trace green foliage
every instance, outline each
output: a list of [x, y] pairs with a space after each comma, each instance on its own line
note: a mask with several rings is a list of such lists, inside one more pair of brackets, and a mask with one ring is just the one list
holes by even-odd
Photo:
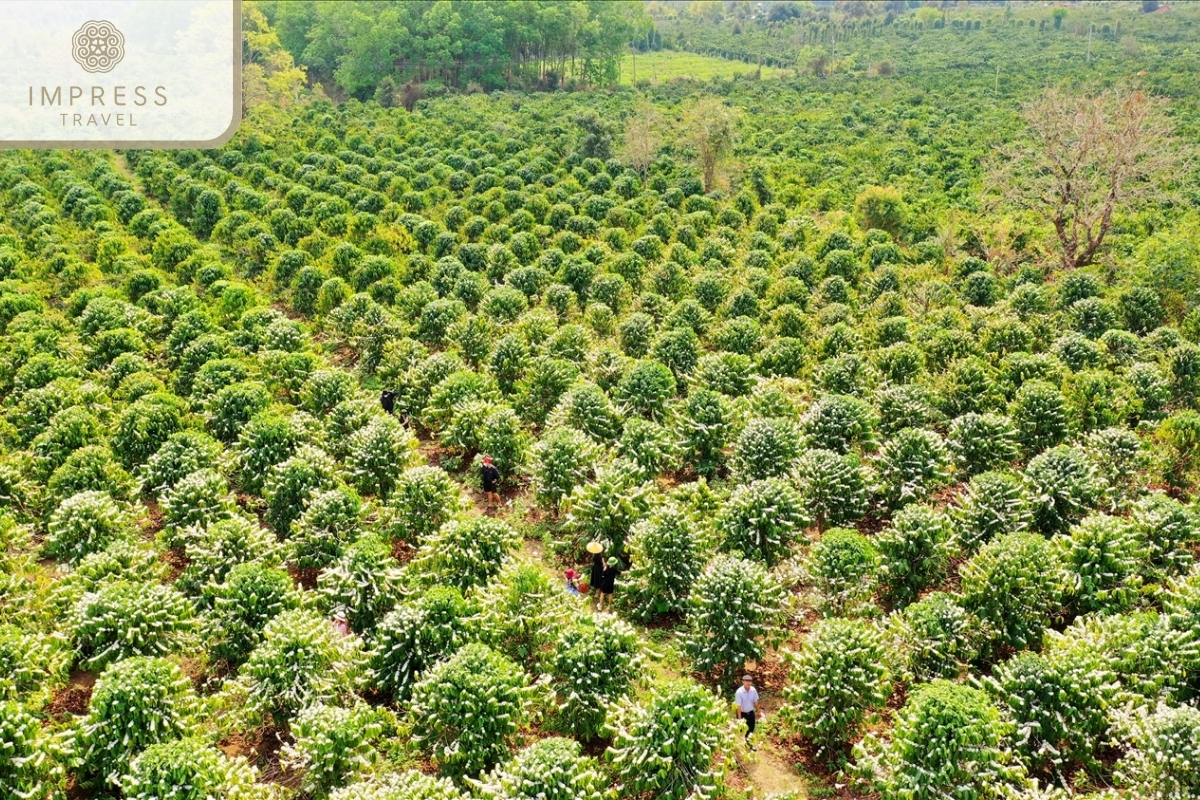
[[828, 619], [818, 623], [808, 635], [800, 652], [790, 658], [791, 681], [783, 693], [787, 704], [782, 712], [790, 725], [816, 745], [818, 754], [834, 761], [838, 751], [855, 738], [873, 710], [883, 705], [890, 692], [889, 676], [884, 663], [883, 637], [871, 623], [854, 620]]
[[389, 537], [419, 545], [459, 512], [463, 504], [462, 489], [443, 469], [429, 466], [415, 466], [405, 470], [398, 476], [383, 513], [382, 529]]
[[56, 759], [52, 737], [43, 728], [37, 716], [14, 700], [0, 700], [0, 744], [6, 756], [0, 765], [0, 797], [4, 800], [17, 800], [34, 797], [58, 797], [64, 781], [62, 766]]
[[779, 642], [783, 636], [786, 613], [786, 595], [778, 581], [759, 564], [723, 554], [710, 561], [696, 581], [688, 598], [687, 630], [684, 639], [684, 647], [696, 670], [706, 675], [716, 674], [719, 683], [728, 683], [742, 670], [745, 661], [761, 659], [768, 647]]
[[133, 657], [111, 664], [97, 679], [87, 714], [80, 729], [76, 751], [81, 763], [79, 776], [102, 787], [116, 787], [127, 772], [134, 757], [149, 746], [183, 737], [189, 733], [198, 702], [190, 682], [177, 665], [161, 658]]
[[635, 704], [627, 699], [617, 708], [610, 726], [615, 735], [607, 754], [615, 781], [614, 790], [621, 796], [649, 795], [667, 800], [698, 798], [709, 800], [720, 796], [724, 787], [724, 763], [731, 745], [729, 717], [724, 703], [703, 687], [691, 681], [680, 680], [654, 686], [642, 702]]
[[1102, 497], [1103, 487], [1097, 477], [1093, 465], [1079, 449], [1066, 446], [1057, 446], [1029, 461], [1026, 471], [1034, 499], [1033, 510], [1033, 523], [1035, 528], [1045, 534], [1059, 533], [1081, 520], [1088, 510], [1098, 505]]
[[609, 707], [628, 694], [634, 681], [638, 678], [643, 660], [637, 632], [628, 624], [608, 614], [600, 614], [563, 630], [554, 645], [548, 667], [551, 683], [556, 693], [558, 715], [555, 723], [566, 731], [585, 740], [595, 739], [604, 732]]
[[789, 482], [776, 478], [770, 478], [749, 483], [735, 489], [721, 509], [715, 524], [722, 536], [722, 548], [727, 551], [737, 553], [772, 566], [787, 558], [793, 542], [802, 537], [804, 528], [812, 522], [800, 496]]
[[428, 670], [414, 687], [411, 705], [415, 735], [422, 748], [431, 755], [443, 773], [453, 777], [475, 776], [502, 761], [507, 754], [509, 743], [523, 720], [529, 690], [527, 677], [516, 664], [481, 643], [467, 644], [447, 659], [439, 662]]
[[1054, 538], [1058, 559], [1063, 566], [1067, 582], [1065, 592], [1069, 605], [1079, 613], [1120, 611], [1128, 608], [1136, 601], [1141, 583], [1137, 570], [1139, 562], [1144, 558], [1145, 545], [1136, 526], [1127, 519], [1092, 513], [1070, 529], [1066, 535]]
[[1189, 706], [1173, 707], [1162, 704], [1152, 713], [1134, 722], [1131, 728], [1131, 749], [1116, 769], [1121, 781], [1139, 796], [1152, 800], [1172, 800], [1195, 794], [1200, 788], [1200, 771], [1196, 768], [1200, 761], [1200, 712]]
[[642, 482], [640, 470], [628, 461], [618, 459], [596, 468], [594, 481], [575, 488], [569, 500], [568, 524], [579, 531], [590, 540], [607, 543], [606, 549], [617, 554], [624, 552], [626, 538], [632, 526], [646, 514], [650, 507], [652, 498], [652, 484]]
[[1061, 443], [1067, 434], [1067, 410], [1065, 398], [1055, 386], [1043, 381], [1029, 381], [1019, 388], [1010, 408], [1010, 415], [1017, 430], [1017, 437], [1024, 450], [1031, 455]]
[[896, 665], [897, 677], [909, 683], [918, 683], [940, 678], [953, 679], [959, 677], [965, 663], [971, 661], [975, 654], [973, 622], [970, 616], [952, 595], [942, 592], [933, 592], [890, 617], [888, 632]]
[[551, 507], [556, 507], [578, 487], [586, 482], [601, 454], [601, 449], [584, 434], [571, 428], [562, 427], [548, 432], [531, 450], [531, 473], [538, 502]]
[[869, 602], [876, 589], [879, 555], [869, 539], [852, 530], [833, 528], [824, 532], [818, 542], [813, 545], [808, 555], [807, 568], [820, 595], [824, 611], [827, 615], [838, 616], [853, 614]]
[[623, 588], [618, 600], [633, 618], [645, 621], [662, 614], [686, 612], [688, 593], [704, 567], [706, 556], [699, 522], [677, 503], [669, 502], [654, 508], [649, 517], [634, 525], [627, 542], [632, 566], [622, 579]]
[[907, 428], [900, 431], [881, 448], [876, 464], [883, 496], [889, 508], [898, 509], [910, 503], [921, 501], [935, 490], [949, 481], [950, 458], [943, 441], [933, 430]]
[[1020, 774], [1004, 744], [1009, 727], [982, 691], [942, 680], [936, 680], [914, 690], [898, 714], [890, 742], [884, 743], [871, 734], [854, 748], [859, 770], [882, 795], [892, 797], [934, 798], [951, 797], [979, 800], [1004, 797], [1005, 785], [1017, 780]]

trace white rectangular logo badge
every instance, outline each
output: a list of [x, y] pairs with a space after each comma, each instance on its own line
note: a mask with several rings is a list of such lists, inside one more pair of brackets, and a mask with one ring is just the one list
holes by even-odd
[[0, 3], [0, 148], [93, 148], [216, 147], [231, 139], [241, 120], [241, 55], [240, 0], [5, 0]]

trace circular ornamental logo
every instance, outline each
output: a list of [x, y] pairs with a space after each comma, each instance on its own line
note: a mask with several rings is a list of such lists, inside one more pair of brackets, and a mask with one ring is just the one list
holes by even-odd
[[93, 20], [84, 23], [74, 34], [72, 40], [72, 54], [75, 61], [85, 70], [91, 73], [106, 73], [113, 69], [124, 57], [124, 36], [111, 22], [100, 20]]

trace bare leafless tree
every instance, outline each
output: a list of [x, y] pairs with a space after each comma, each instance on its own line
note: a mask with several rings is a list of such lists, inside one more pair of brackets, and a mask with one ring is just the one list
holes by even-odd
[[625, 160], [641, 177], [644, 182], [647, 177], [648, 171], [662, 142], [658, 133], [659, 115], [649, 103], [640, 103], [626, 122], [623, 146], [623, 155]]
[[1039, 216], [1054, 227], [1059, 260], [1063, 268], [1070, 269], [1094, 263], [1112, 227], [1114, 213], [1121, 207], [1135, 207], [1164, 197], [1169, 180], [1181, 159], [1172, 135], [1172, 124], [1165, 112], [1166, 101], [1137, 89], [1112, 89], [1089, 96], [1073, 96], [1053, 88], [1025, 105], [1023, 112], [1029, 135], [1001, 149], [990, 166], [990, 184], [999, 193], [996, 197]]

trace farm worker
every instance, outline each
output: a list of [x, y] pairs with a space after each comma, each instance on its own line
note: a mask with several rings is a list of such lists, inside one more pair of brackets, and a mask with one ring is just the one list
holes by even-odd
[[571, 594], [575, 596], [580, 596], [581, 594], [578, 585], [578, 580], [579, 574], [573, 569], [568, 569], [565, 571], [566, 585], [566, 590]]
[[597, 541], [592, 541], [587, 545], [586, 549], [593, 556], [589, 582], [592, 591], [596, 593], [597, 597], [600, 597], [600, 589], [603, 579], [603, 575], [606, 565], [602, 555], [603, 551], [603, 545]]
[[340, 610], [334, 614], [333, 625], [335, 631], [344, 636], [349, 634], [350, 636], [351, 630], [344, 611]]
[[396, 396], [395, 392], [391, 390], [383, 390], [380, 396], [380, 402], [381, 406], [389, 415], [394, 413], [394, 409]]
[[481, 474], [483, 487], [487, 500], [487, 504], [489, 508], [499, 504], [500, 500], [498, 493], [498, 489], [500, 478], [500, 473], [497, 467], [494, 466], [491, 456], [484, 456], [482, 460]]
[[754, 732], [756, 724], [759, 695], [753, 684], [753, 679], [751, 675], [747, 674], [742, 677], [742, 686], [735, 691], [735, 703], [741, 718], [745, 720], [747, 728], [745, 736], [746, 742], [750, 744], [750, 737]]
[[599, 587], [600, 593], [598, 607], [602, 612], [607, 597], [611, 604], [611, 599], [615, 586], [615, 580], [620, 571], [625, 567], [622, 562], [618, 557], [614, 557], [608, 560], [602, 573]]

